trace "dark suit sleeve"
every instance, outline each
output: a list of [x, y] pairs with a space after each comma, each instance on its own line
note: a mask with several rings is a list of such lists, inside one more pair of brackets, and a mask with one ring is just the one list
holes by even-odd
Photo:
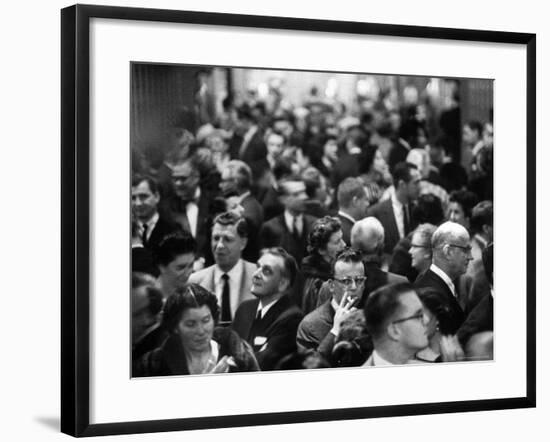
[[299, 310], [292, 310], [285, 314], [273, 325], [273, 330], [270, 332], [270, 336], [266, 342], [255, 354], [262, 371], [273, 370], [282, 357], [296, 351], [296, 336], [298, 327], [303, 315]]
[[260, 248], [264, 248], [273, 247], [279, 246], [281, 241], [281, 234], [269, 223], [265, 223], [267, 224], [263, 224], [259, 234], [259, 240]]

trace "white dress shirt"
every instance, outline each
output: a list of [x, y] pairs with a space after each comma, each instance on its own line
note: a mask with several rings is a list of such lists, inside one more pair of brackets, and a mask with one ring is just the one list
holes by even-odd
[[285, 223], [290, 233], [294, 231], [294, 219], [296, 219], [296, 226], [298, 230], [298, 233], [301, 237], [303, 230], [303, 217], [301, 214], [297, 216], [294, 216], [291, 214], [286, 210], [284, 212]]
[[340, 210], [339, 212], [338, 210], [338, 215], [349, 220], [350, 221], [354, 224], [356, 223], [356, 220], [348, 214]]
[[215, 293], [218, 300], [218, 305], [222, 306], [222, 296], [224, 284], [223, 275], [227, 273], [230, 292], [230, 305], [231, 317], [233, 318], [239, 304], [241, 283], [242, 283], [242, 277], [244, 266], [242, 259], [239, 259], [232, 269], [227, 272], [223, 272], [218, 265], [215, 265], [214, 270]]
[[375, 366], [381, 366], [396, 365], [386, 360], [382, 357], [379, 354], [376, 350], [373, 350], [372, 357], [374, 367]]
[[269, 310], [274, 305], [278, 302], [280, 298], [276, 300], [275, 300], [263, 307], [261, 301], [258, 305], [256, 316], [257, 316], [258, 312], [261, 312], [261, 318], [265, 317], [265, 316]]
[[404, 206], [397, 198], [394, 191], [391, 196], [393, 211], [398, 231], [400, 239], [401, 238], [405, 237], [404, 214]]
[[150, 239], [152, 231], [153, 231], [159, 219], [159, 215], [157, 211], [154, 214], [148, 221], [144, 222], [139, 222], [139, 234], [141, 239], [143, 236], [144, 225], [148, 226], [147, 227], [146, 238], [147, 242]]
[[432, 271], [440, 277], [447, 285], [455, 298], [457, 297], [457, 295], [454, 284], [447, 274], [441, 269], [439, 267], [432, 263], [430, 267], [431, 272]]

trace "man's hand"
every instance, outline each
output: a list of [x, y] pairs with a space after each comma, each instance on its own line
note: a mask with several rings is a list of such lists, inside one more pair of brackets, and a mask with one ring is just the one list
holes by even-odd
[[353, 306], [356, 300], [356, 299], [350, 296], [348, 291], [346, 290], [336, 310], [333, 322], [333, 326], [331, 332], [337, 337], [339, 336], [341, 325], [346, 318], [353, 312], [357, 310], [357, 308]]
[[452, 336], [442, 336], [440, 340], [440, 350], [443, 362], [453, 362], [460, 361], [464, 360], [464, 352], [460, 344], [456, 335]]

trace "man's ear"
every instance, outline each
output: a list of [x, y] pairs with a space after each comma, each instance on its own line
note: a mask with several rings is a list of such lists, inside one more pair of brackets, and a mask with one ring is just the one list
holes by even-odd
[[278, 288], [280, 293], [283, 293], [290, 289], [290, 287], [289, 280], [286, 278], [281, 278], [280, 282], [279, 280]]
[[242, 239], [242, 243], [240, 249], [241, 253], [242, 252], [248, 243], [248, 237], [243, 237]]
[[396, 326], [396, 324], [390, 322], [387, 326], [386, 329], [387, 333], [389, 337], [392, 341], [398, 341], [400, 337], [401, 333], [400, 329]]

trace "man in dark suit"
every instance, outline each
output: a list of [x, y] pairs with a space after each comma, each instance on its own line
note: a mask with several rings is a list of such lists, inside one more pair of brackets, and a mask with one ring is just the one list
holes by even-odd
[[200, 180], [200, 175], [198, 166], [194, 158], [192, 157], [174, 166], [172, 172], [172, 180], [174, 191], [174, 196], [166, 200], [161, 203], [161, 212], [176, 222], [184, 230], [189, 232], [197, 242], [197, 252], [199, 256], [204, 258], [209, 265], [212, 260], [209, 243], [212, 212], [212, 205], [215, 195], [206, 192], [199, 186]]
[[279, 246], [283, 248], [295, 258], [297, 262], [301, 262], [306, 252], [307, 240], [309, 233], [316, 218], [304, 213], [305, 209], [305, 202], [307, 198], [305, 185], [301, 178], [297, 177], [288, 179], [279, 184], [280, 200], [285, 208], [284, 213], [264, 223], [260, 230], [260, 245], [262, 248]]
[[259, 230], [264, 220], [263, 208], [251, 192], [252, 180], [252, 173], [250, 167], [245, 163], [239, 160], [231, 160], [224, 169], [221, 177], [220, 188], [224, 197], [226, 198], [228, 210], [235, 210], [241, 214], [245, 219], [248, 225], [248, 241], [242, 253], [244, 259], [255, 263], [259, 256], [259, 251], [258, 236]]
[[[459, 327], [464, 321], [465, 317], [464, 312], [459, 303], [457, 290], [455, 286], [458, 277], [465, 273], [472, 258], [469, 233], [462, 225], [448, 221], [439, 226], [432, 236], [432, 263], [429, 269], [418, 277], [414, 286], [418, 288], [428, 287], [437, 291], [440, 295], [442, 307], [455, 319]], [[452, 330], [453, 335], [458, 330]]]
[[232, 159], [239, 159], [250, 165], [266, 156], [267, 151], [262, 132], [258, 125], [256, 120], [251, 110], [248, 106], [241, 106], [237, 111], [237, 125], [234, 137], [230, 143], [230, 154]]
[[253, 274], [256, 269], [256, 265], [241, 258], [242, 253], [246, 246], [248, 237], [248, 225], [244, 218], [234, 212], [226, 212], [219, 215], [214, 219], [211, 240], [212, 253], [214, 257], [215, 264], [198, 271], [190, 275], [189, 282], [198, 284], [216, 295], [221, 312], [220, 320], [223, 325], [230, 324], [238, 307], [244, 300], [253, 298], [250, 292]]
[[155, 249], [164, 237], [177, 231], [180, 230], [180, 226], [175, 222], [159, 214], [158, 209], [158, 205], [160, 201], [160, 195], [157, 182], [153, 177], [142, 175], [135, 175], [132, 179], [132, 187], [131, 192], [134, 220], [137, 224], [137, 236], [140, 238], [142, 246], [150, 250]]
[[362, 158], [363, 150], [366, 146], [368, 141], [365, 132], [362, 127], [358, 125], [355, 125], [348, 128], [346, 132], [345, 146], [343, 154], [339, 158], [333, 167], [331, 179], [333, 188], [335, 188], [347, 177], [355, 177], [359, 175], [359, 166]]
[[367, 212], [368, 204], [368, 199], [362, 181], [358, 178], [348, 177], [339, 184], [337, 196], [339, 207], [337, 216], [341, 222], [344, 242], [349, 246], [350, 244], [350, 236], [351, 230], [355, 222], [365, 217]]
[[363, 297], [361, 301], [361, 307], [366, 301], [370, 293], [382, 286], [393, 283], [408, 282], [406, 277], [389, 272], [383, 271], [381, 267], [384, 243], [384, 230], [382, 225], [375, 217], [367, 217], [357, 222], [352, 229], [351, 234], [351, 246], [355, 249], [361, 252], [365, 271], [366, 280], [363, 292]]
[[232, 326], [242, 339], [246, 340], [253, 348], [259, 365], [262, 370], [272, 370], [282, 358], [296, 350], [296, 334], [297, 328], [303, 316], [301, 311], [292, 301], [287, 293], [293, 285], [297, 270], [296, 260], [282, 248], [270, 248], [259, 258], [257, 271], [253, 274], [251, 292], [257, 299], [244, 301], [237, 310]]
[[415, 226], [411, 215], [412, 213], [411, 206], [419, 195], [419, 185], [421, 178], [420, 172], [414, 165], [402, 162], [396, 165], [392, 173], [394, 188], [391, 198], [378, 203], [368, 209], [368, 215], [376, 218], [383, 224], [385, 235], [385, 240], [384, 253], [391, 254], [393, 249], [400, 239], [406, 236]]

